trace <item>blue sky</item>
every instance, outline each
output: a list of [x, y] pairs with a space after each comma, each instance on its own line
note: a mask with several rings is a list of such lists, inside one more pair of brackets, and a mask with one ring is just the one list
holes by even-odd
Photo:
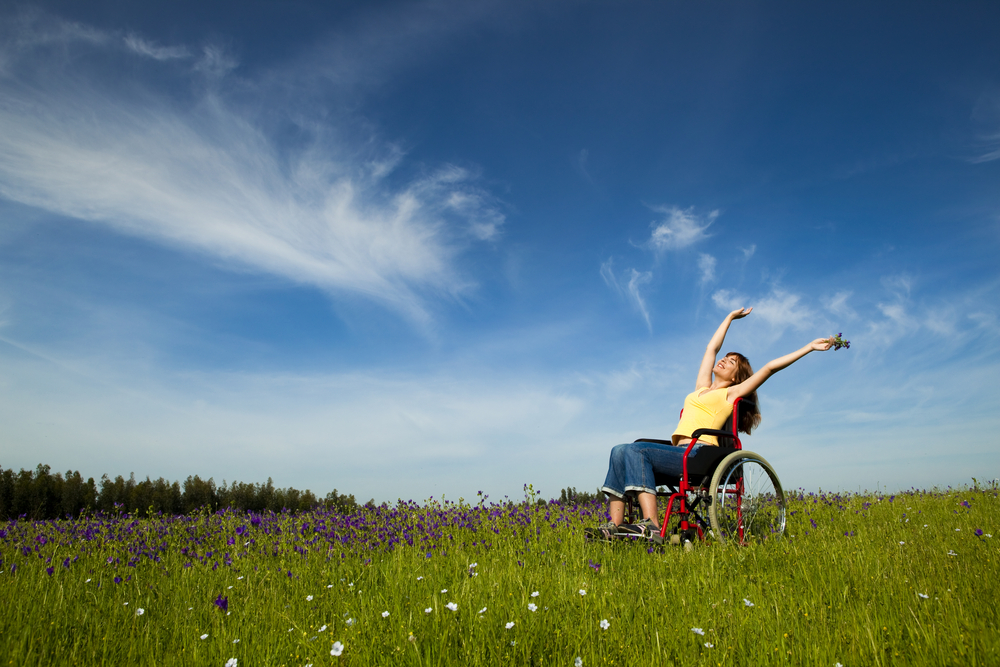
[[586, 2], [176, 3], [4, 3], [0, 16], [0, 465], [182, 479], [190, 474], [356, 494], [364, 499], [519, 495], [529, 481], [548, 498], [566, 486], [594, 490], [603, 480], [610, 446], [640, 437], [669, 437], [709, 336], [732, 307], [754, 306], [753, 315], [733, 325], [726, 345], [760, 365], [821, 336], [844, 331], [852, 349], [807, 356], [761, 389], [763, 424], [744, 444], [772, 461], [786, 486], [846, 490], [946, 486], [999, 476], [1000, 293], [1000, 9], [995, 3], [905, 4]]

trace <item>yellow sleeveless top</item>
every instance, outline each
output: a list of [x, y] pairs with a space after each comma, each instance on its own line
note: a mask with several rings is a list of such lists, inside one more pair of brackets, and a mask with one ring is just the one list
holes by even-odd
[[[731, 415], [733, 407], [727, 400], [728, 387], [724, 387], [719, 389], [707, 391], [702, 395], [697, 395], [705, 389], [700, 387], [685, 398], [683, 413], [674, 434], [689, 438], [694, 431], [701, 428], [721, 429]], [[717, 446], [718, 442], [716, 436], [706, 435], [698, 439], [702, 442]]]

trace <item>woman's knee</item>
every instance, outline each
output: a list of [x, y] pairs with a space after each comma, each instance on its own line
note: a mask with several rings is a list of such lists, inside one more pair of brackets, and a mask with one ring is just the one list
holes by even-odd
[[629, 444], [619, 444], [612, 448], [610, 457], [612, 461], [619, 461], [626, 455]]

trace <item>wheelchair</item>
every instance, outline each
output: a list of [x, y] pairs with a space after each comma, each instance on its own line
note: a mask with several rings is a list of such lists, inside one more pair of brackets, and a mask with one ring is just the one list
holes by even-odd
[[[733, 414], [723, 430], [699, 429], [694, 432], [684, 454], [682, 477], [656, 476], [657, 498], [667, 497], [665, 514], [657, 543], [666, 542], [668, 533], [670, 543], [692, 548], [695, 540], [704, 541], [709, 533], [719, 542], [743, 545], [777, 539], [784, 534], [786, 517], [786, 502], [779, 479], [771, 465], [760, 455], [743, 449], [737, 430], [739, 411], [754, 405], [749, 400], [740, 398], [734, 402]], [[699, 438], [706, 435], [717, 436], [719, 447], [701, 447], [693, 458], [689, 456]], [[632, 523], [637, 508], [630, 498], [627, 508], [627, 522]], [[635, 441], [672, 445], [671, 441], [641, 438]]]

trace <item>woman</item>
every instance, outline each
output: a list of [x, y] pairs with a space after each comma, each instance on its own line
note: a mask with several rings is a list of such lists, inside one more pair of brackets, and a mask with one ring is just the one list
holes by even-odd
[[[602, 490], [609, 498], [609, 522], [587, 531], [590, 536], [608, 539], [622, 532], [638, 535], [648, 535], [659, 531], [657, 511], [655, 474], [681, 477], [684, 453], [691, 440], [691, 434], [699, 428], [720, 429], [729, 420], [736, 398], [750, 398], [753, 403], [752, 409], [742, 412], [738, 431], [749, 434], [761, 421], [755, 391], [774, 373], [790, 365], [810, 352], [829, 350], [833, 344], [830, 339], [817, 339], [797, 351], [769, 362], [755, 373], [746, 358], [738, 353], [728, 353], [716, 364], [716, 359], [732, 321], [748, 316], [753, 310], [741, 308], [729, 314], [718, 328], [707, 347], [699, 370], [695, 390], [685, 398], [682, 417], [672, 437], [672, 445], [642, 442], [619, 445], [612, 449], [608, 473]], [[620, 529], [623, 522], [626, 495], [637, 498], [643, 517], [642, 522]], [[715, 436], [702, 436], [688, 456], [694, 457], [701, 446], [719, 446]]]

